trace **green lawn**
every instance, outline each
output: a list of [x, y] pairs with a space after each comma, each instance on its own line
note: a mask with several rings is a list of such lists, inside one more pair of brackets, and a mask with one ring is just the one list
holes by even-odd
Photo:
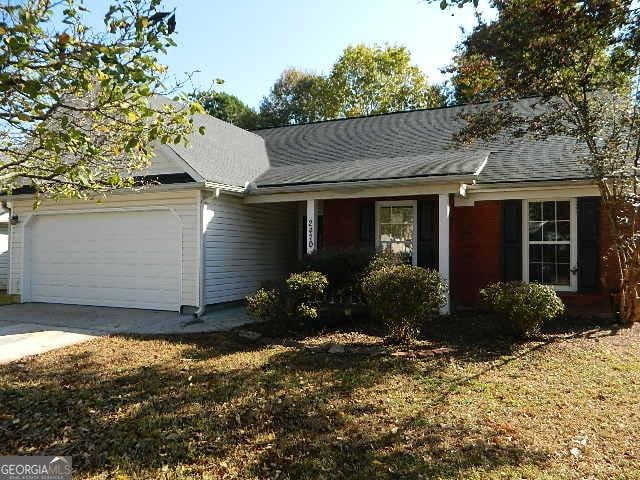
[[[640, 328], [613, 332], [606, 328], [570, 327], [512, 347], [504, 342], [483, 340], [482, 322], [453, 318], [431, 328], [434, 333], [411, 350], [385, 346], [379, 337], [353, 332], [247, 340], [234, 333], [162, 338], [107, 337], [40, 356], [31, 360], [0, 367], [0, 455], [72, 454], [77, 478], [343, 479], [445, 479], [540, 479], [561, 478], [640, 479]], [[333, 342], [345, 346], [345, 353], [327, 353]]]

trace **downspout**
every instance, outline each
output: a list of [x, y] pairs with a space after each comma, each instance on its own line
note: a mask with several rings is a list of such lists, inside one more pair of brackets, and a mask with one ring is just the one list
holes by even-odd
[[205, 194], [201, 191], [200, 211], [199, 215], [200, 219], [199, 223], [200, 229], [200, 263], [199, 272], [200, 294], [200, 303], [198, 308], [193, 317], [200, 319], [205, 312], [207, 304], [206, 301], [206, 287], [205, 283], [206, 277], [205, 273], [206, 269], [206, 245], [205, 247], [207, 226], [205, 225], [204, 210], [208, 200], [219, 197], [220, 193], [220, 189], [216, 189], [214, 193]]

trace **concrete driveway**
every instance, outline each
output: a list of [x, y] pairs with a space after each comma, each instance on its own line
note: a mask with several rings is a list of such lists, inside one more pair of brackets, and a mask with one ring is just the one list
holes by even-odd
[[0, 306], [0, 364], [84, 341], [104, 335], [117, 334], [173, 334], [207, 332], [229, 330], [252, 321], [246, 314], [243, 306], [229, 306], [213, 309], [199, 320], [190, 315], [180, 315], [174, 312], [83, 306], [33, 303]]

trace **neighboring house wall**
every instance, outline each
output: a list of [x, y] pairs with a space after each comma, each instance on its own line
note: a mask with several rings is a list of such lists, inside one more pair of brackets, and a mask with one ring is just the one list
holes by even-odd
[[5, 223], [0, 223], [0, 290], [3, 290], [7, 288], [8, 277], [9, 273], [9, 263], [8, 240], [8, 225]]
[[199, 281], [198, 258], [200, 194], [197, 189], [179, 189], [163, 191], [115, 194], [98, 203], [94, 201], [66, 200], [58, 202], [46, 201], [34, 212], [32, 208], [33, 202], [28, 198], [13, 198], [13, 214], [18, 216], [19, 224], [12, 226], [9, 293], [21, 294], [25, 261], [24, 255], [25, 237], [25, 224], [31, 224], [29, 217], [47, 212], [81, 212], [90, 210], [103, 211], [121, 211], [161, 208], [170, 209], [179, 219], [181, 234], [181, 268], [180, 289], [182, 305], [195, 306], [199, 305]]
[[207, 304], [212, 304], [240, 300], [260, 287], [264, 282], [281, 280], [293, 268], [296, 256], [296, 203], [253, 205], [245, 205], [241, 198], [224, 195], [206, 202], [203, 212], [205, 279], [205, 298]]

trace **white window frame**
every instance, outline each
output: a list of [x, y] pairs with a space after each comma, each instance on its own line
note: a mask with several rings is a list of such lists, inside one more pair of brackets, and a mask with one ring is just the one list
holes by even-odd
[[412, 265], [416, 266], [418, 257], [417, 246], [418, 245], [417, 238], [418, 231], [417, 226], [418, 221], [417, 214], [417, 200], [402, 200], [398, 201], [375, 201], [375, 233], [376, 237], [375, 240], [376, 250], [380, 250], [381, 246], [380, 237], [380, 207], [412, 207], [413, 211], [413, 221], [412, 244]]
[[[529, 276], [529, 248], [530, 244], [529, 239], [529, 204], [541, 202], [559, 202], [566, 201], [570, 202], [570, 285], [551, 285], [556, 291], [575, 292], [578, 290], [578, 277], [577, 273], [578, 253], [577, 238], [578, 234], [577, 219], [577, 198], [546, 198], [536, 199], [532, 198], [523, 200], [522, 205], [522, 223], [523, 249], [522, 253], [523, 263], [523, 280], [528, 283], [530, 281]], [[554, 242], [548, 242], [551, 244], [557, 244]]]

